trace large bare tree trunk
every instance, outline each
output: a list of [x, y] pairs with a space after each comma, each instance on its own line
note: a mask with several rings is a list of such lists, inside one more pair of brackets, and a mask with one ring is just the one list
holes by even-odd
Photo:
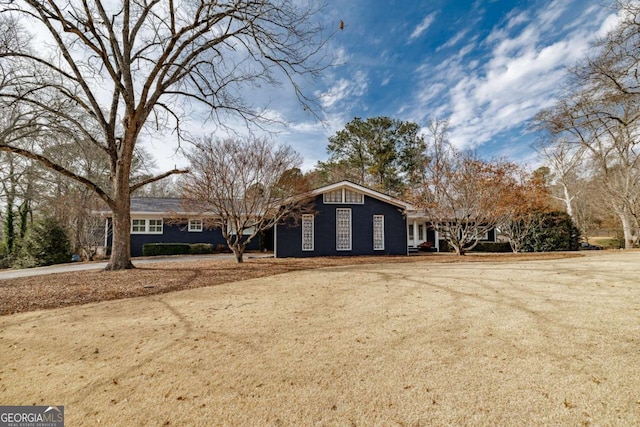
[[562, 183], [563, 193], [563, 197], [562, 201], [564, 202], [567, 214], [575, 221], [573, 222], [577, 222], [575, 217], [572, 203], [574, 196], [571, 196], [570, 192], [566, 184]]
[[130, 230], [131, 225], [129, 176], [130, 170], [129, 166], [131, 162], [124, 161], [116, 164], [115, 172], [112, 179], [114, 190], [115, 199], [112, 207], [113, 219], [112, 251], [109, 262], [104, 270], [119, 270], [135, 268], [131, 261], [131, 253]]
[[131, 249], [130, 238], [129, 234], [130, 228], [130, 216], [129, 207], [130, 203], [128, 197], [119, 204], [117, 209], [113, 211], [113, 223], [112, 250], [110, 259], [104, 270], [118, 270], [135, 268], [130, 259]]
[[617, 212], [620, 219], [623, 230], [624, 240], [624, 248], [627, 249], [633, 248], [637, 238], [634, 234], [634, 232], [630, 215], [624, 212]]

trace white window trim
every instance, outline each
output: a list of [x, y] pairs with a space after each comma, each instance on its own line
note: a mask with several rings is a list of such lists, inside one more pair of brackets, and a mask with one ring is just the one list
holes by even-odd
[[[384, 219], [384, 215], [373, 215], [373, 250], [385, 250], [385, 232]], [[376, 219], [380, 219], [380, 225], [381, 229], [379, 231], [381, 238], [380, 242], [376, 242], [376, 232], [377, 224]], [[377, 243], [381, 243], [378, 246]]]
[[[302, 217], [301, 231], [302, 237], [301, 235], [302, 243], [302, 251], [314, 251], [315, 232], [314, 225], [314, 214], [303, 214]], [[305, 221], [307, 224], [307, 226], [310, 226], [310, 242], [305, 242]], [[310, 244], [311, 245], [305, 245], [305, 243]]]
[[203, 230], [203, 220], [201, 219], [190, 219], [188, 223], [188, 231], [191, 232], [202, 232]]
[[[353, 231], [352, 224], [352, 215], [351, 208], [337, 208], [336, 211], [336, 251], [352, 251], [352, 235]], [[340, 214], [337, 212], [348, 212], [348, 235], [349, 239], [348, 243], [348, 247], [339, 247], [339, 231], [340, 233], [339, 224], [338, 218]]]
[[[356, 204], [360, 205], [364, 204], [364, 194], [360, 192], [352, 190], [347, 189], [343, 189], [343, 200], [345, 204]], [[347, 193], [352, 193], [359, 196], [360, 201], [347, 201]]]
[[[344, 197], [343, 190], [344, 189], [337, 189], [339, 190], [334, 190], [324, 193], [323, 194], [323, 203], [326, 204], [343, 204]], [[327, 198], [328, 194], [332, 194], [337, 192], [339, 191], [340, 193], [340, 200], [338, 201], [329, 201]]]
[[[130, 234], [156, 234], [158, 235], [163, 234], [164, 227], [164, 223], [162, 218], [131, 218]], [[153, 230], [155, 231], [150, 231], [151, 226], [150, 221], [160, 221], [160, 231]], [[144, 225], [143, 230], [134, 230], [134, 221], [142, 221]], [[140, 227], [141, 223], [136, 226]]]
[[[323, 204], [340, 204], [363, 205], [365, 197], [364, 193], [357, 191], [345, 188], [339, 189], [323, 193]], [[346, 199], [347, 192], [355, 193], [361, 196], [361, 201], [351, 201], [347, 202]], [[340, 201], [328, 201], [327, 196], [328, 194], [340, 191]]]

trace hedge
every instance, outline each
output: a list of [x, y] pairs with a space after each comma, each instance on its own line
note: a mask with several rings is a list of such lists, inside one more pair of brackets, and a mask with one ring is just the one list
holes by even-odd
[[191, 253], [191, 245], [187, 243], [152, 243], [148, 244], [143, 244], [143, 256], [173, 255], [182, 255]]
[[196, 243], [192, 244], [184, 243], [151, 243], [143, 245], [143, 256], [174, 255], [203, 254], [210, 254], [214, 253], [213, 245], [208, 243]]
[[195, 243], [190, 245], [191, 252], [190, 253], [195, 255], [196, 254], [211, 254], [214, 252], [213, 247], [213, 245], [209, 243]]
[[513, 252], [509, 242], [480, 242], [470, 251], [475, 252], [489, 252], [498, 253]]

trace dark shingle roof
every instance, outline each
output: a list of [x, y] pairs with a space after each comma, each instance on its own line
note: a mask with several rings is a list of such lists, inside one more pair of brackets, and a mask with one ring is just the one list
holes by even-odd
[[[194, 211], [186, 206], [183, 199], [179, 198], [167, 198], [145, 197], [132, 197], [130, 210], [132, 214], [185, 214]], [[108, 216], [110, 216], [112, 212], [108, 207], [106, 207], [96, 212]]]
[[144, 197], [140, 198], [131, 198], [131, 213], [180, 213], [185, 212], [186, 208], [184, 204], [184, 199], [178, 198], [165, 198]]

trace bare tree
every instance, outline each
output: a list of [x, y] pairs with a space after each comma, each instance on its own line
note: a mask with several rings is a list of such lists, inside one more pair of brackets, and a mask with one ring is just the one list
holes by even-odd
[[551, 210], [549, 203], [550, 198], [544, 177], [537, 171], [530, 173], [521, 168], [514, 166], [511, 171], [510, 176], [506, 176], [503, 182], [502, 190], [495, 201], [495, 212], [499, 218], [497, 222], [501, 235], [507, 238], [513, 252], [517, 254], [521, 251], [528, 236], [541, 225], [545, 218], [542, 214]]
[[294, 173], [302, 162], [301, 157], [288, 146], [282, 145], [275, 147], [266, 139], [251, 138], [245, 139], [216, 139], [208, 137], [195, 144], [186, 156], [190, 162], [191, 173], [185, 176], [184, 196], [190, 211], [205, 212], [210, 214], [204, 224], [212, 228], [219, 228], [229, 247], [233, 252], [238, 263], [243, 262], [243, 254], [248, 244], [257, 236], [285, 218], [295, 217], [308, 208], [308, 201], [304, 194], [309, 192], [300, 173]]
[[[584, 156], [591, 168], [591, 177], [598, 180], [599, 194], [619, 219], [623, 231], [626, 249], [633, 247], [638, 239], [638, 223], [640, 203], [640, 155], [637, 148], [639, 142], [640, 120], [640, 105], [630, 99], [614, 101], [608, 98], [599, 98], [595, 95], [598, 91], [585, 90], [573, 97], [562, 100], [554, 109], [544, 112], [538, 116], [539, 120], [553, 136], [556, 145], [570, 145], [566, 150], [572, 150], [578, 147], [584, 148]], [[564, 151], [565, 147], [558, 150]]]
[[[239, 116], [249, 124], [264, 118], [263, 112], [248, 102], [244, 90], [264, 84], [275, 85], [288, 82], [305, 108], [312, 110], [317, 106], [301, 92], [299, 76], [315, 76], [328, 64], [320, 52], [324, 38], [322, 28], [313, 20], [317, 9], [314, 2], [291, 2], [287, 0], [225, 1], [189, 0], [167, 2], [130, 0], [118, 2], [67, 0], [12, 0], [3, 2], [1, 15], [10, 28], [31, 26], [48, 35], [47, 46], [29, 46], [24, 42], [29, 36], [18, 30], [14, 30], [15, 38], [1, 44], [0, 67], [4, 84], [0, 89], [0, 104], [20, 112], [17, 123], [7, 130], [14, 134], [20, 130], [38, 132], [41, 136], [36, 147], [24, 147], [17, 138], [0, 141], [0, 151], [9, 151], [38, 161], [45, 166], [81, 183], [97, 194], [113, 211], [113, 247], [107, 270], [133, 268], [130, 257], [130, 196], [133, 191], [171, 175], [186, 172], [176, 169], [139, 180], [131, 179], [131, 169], [137, 142], [143, 133], [152, 134], [171, 130], [180, 142], [183, 135], [182, 120], [193, 104], [205, 107], [213, 120], [223, 124], [229, 115]], [[78, 174], [43, 154], [42, 147], [49, 143], [51, 132], [68, 141], [90, 141], [96, 151], [107, 158], [110, 166], [110, 178], [106, 186]]]
[[621, 0], [616, 2], [620, 23], [594, 45], [594, 56], [588, 57], [572, 72], [574, 86], [570, 92], [559, 101], [555, 107], [538, 115], [539, 123], [552, 135], [556, 144], [580, 146], [593, 169], [592, 176], [598, 177], [603, 191], [602, 195], [619, 219], [623, 230], [626, 248], [632, 247], [637, 243], [639, 234], [640, 182], [640, 154], [637, 147], [640, 142], [640, 56], [637, 49], [640, 44], [640, 4], [632, 0]]
[[583, 146], [576, 144], [564, 143], [556, 140], [542, 146], [540, 151], [546, 161], [552, 175], [554, 184], [558, 186], [559, 190], [551, 194], [552, 197], [562, 203], [566, 211], [575, 221], [577, 216], [574, 212], [575, 199], [580, 196], [584, 187], [580, 185], [580, 177], [588, 173], [585, 164], [585, 150]]
[[412, 197], [414, 203], [423, 208], [427, 216], [432, 218], [432, 225], [449, 244], [458, 255], [464, 255], [466, 251], [473, 249], [500, 221], [499, 200], [508, 182], [513, 165], [503, 162], [484, 162], [468, 151], [460, 151], [451, 146], [447, 138], [447, 122], [431, 121], [427, 136], [428, 145], [427, 154], [428, 161], [423, 185], [415, 188]]

